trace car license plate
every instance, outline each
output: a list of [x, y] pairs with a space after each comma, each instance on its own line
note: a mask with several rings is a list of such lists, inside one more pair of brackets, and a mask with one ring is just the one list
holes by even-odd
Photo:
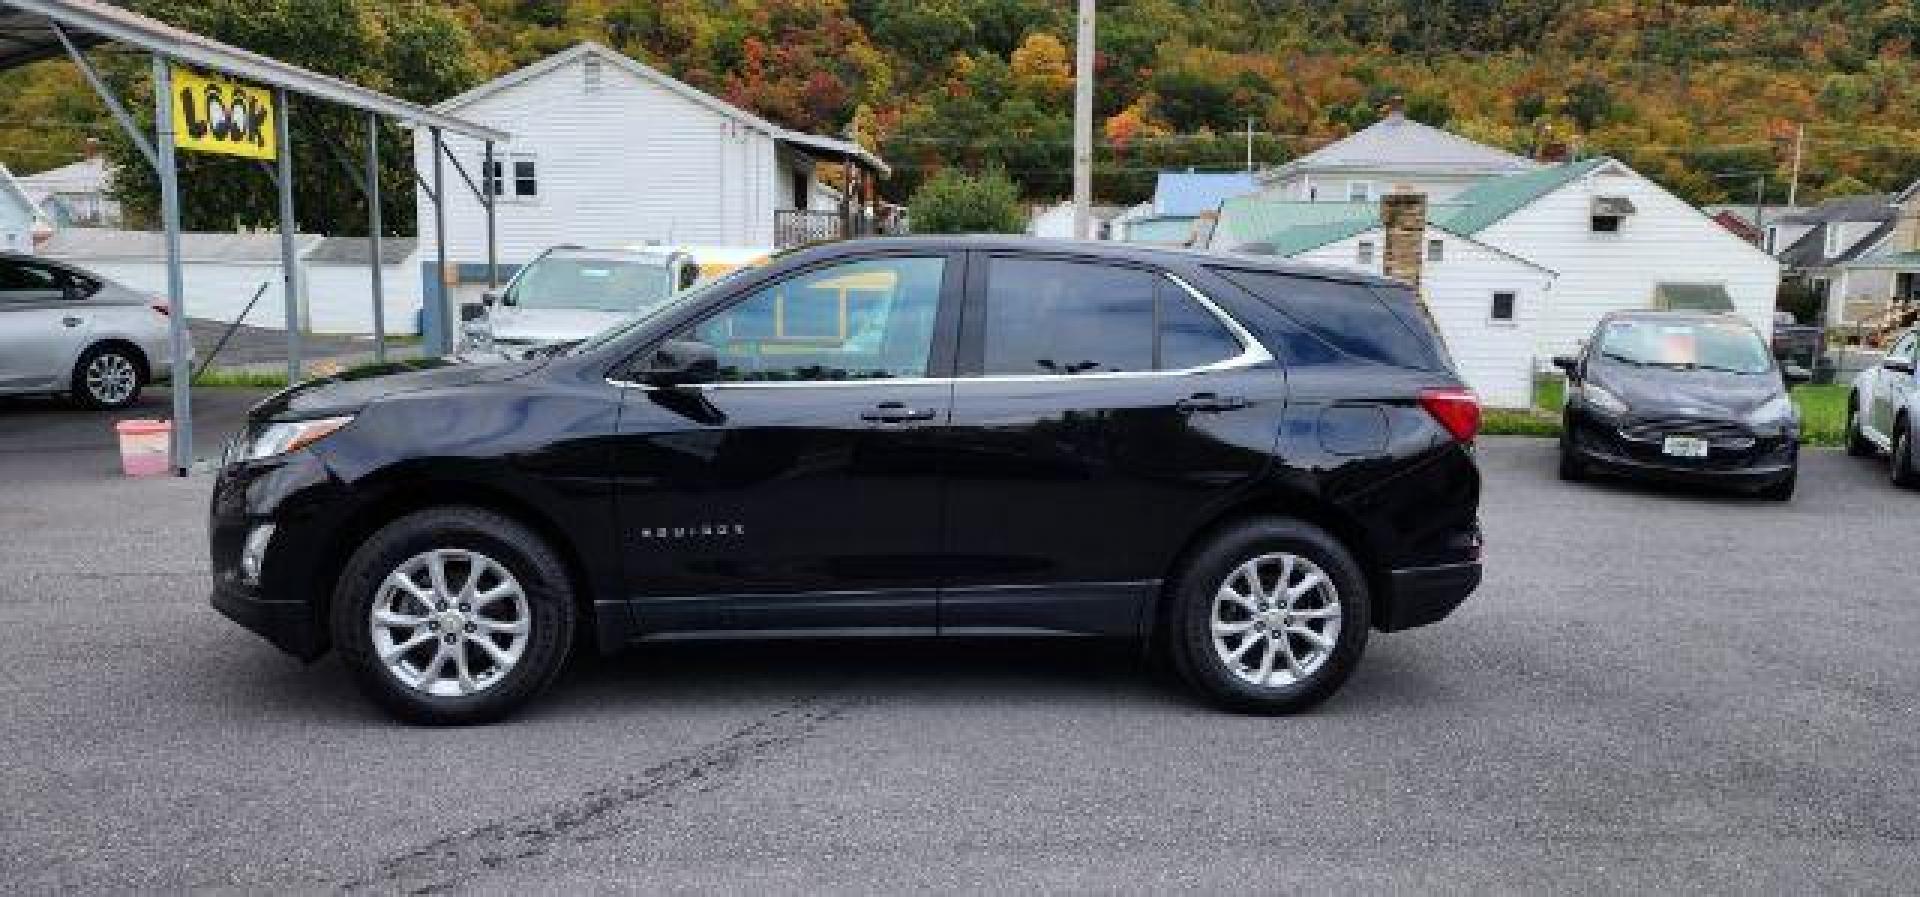
[[1677, 457], [1694, 458], [1706, 458], [1709, 453], [1709, 442], [1703, 438], [1682, 436], [1669, 436], [1664, 439], [1663, 448], [1664, 454]]

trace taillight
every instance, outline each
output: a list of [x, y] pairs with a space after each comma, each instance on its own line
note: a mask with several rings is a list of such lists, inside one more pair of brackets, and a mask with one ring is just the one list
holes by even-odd
[[1456, 440], [1463, 443], [1471, 442], [1479, 431], [1481, 419], [1481, 407], [1476, 395], [1469, 389], [1457, 387], [1423, 389], [1419, 397], [1421, 406]]

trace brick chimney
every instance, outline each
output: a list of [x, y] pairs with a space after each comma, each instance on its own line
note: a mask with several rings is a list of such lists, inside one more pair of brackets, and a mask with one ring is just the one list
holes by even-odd
[[85, 138], [83, 146], [83, 158], [86, 160], [92, 160], [98, 158], [101, 154], [101, 141], [96, 137], [90, 137]]
[[1386, 276], [1403, 280], [1411, 284], [1418, 294], [1421, 290], [1427, 210], [1426, 196], [1404, 185], [1397, 185], [1382, 197], [1380, 214], [1384, 235], [1383, 266]]

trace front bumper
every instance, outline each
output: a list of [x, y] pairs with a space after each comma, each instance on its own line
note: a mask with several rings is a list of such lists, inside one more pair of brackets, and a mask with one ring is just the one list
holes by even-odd
[[1447, 617], [1476, 590], [1482, 578], [1482, 566], [1478, 561], [1396, 570], [1391, 572], [1392, 599], [1377, 606], [1378, 619], [1373, 621], [1375, 628], [1385, 632], [1393, 632], [1435, 623]]
[[311, 661], [325, 652], [328, 640], [312, 604], [307, 601], [266, 598], [237, 583], [217, 583], [209, 600], [212, 606], [229, 619], [260, 636], [282, 650], [304, 661]]
[[[327, 574], [329, 537], [344, 527], [347, 507], [342, 488], [312, 451], [306, 449], [268, 463], [226, 465], [215, 482], [209, 517], [209, 550], [214, 587], [209, 602], [223, 615], [302, 660], [313, 660], [326, 651], [330, 640], [320, 609], [332, 581]], [[249, 581], [240, 563], [248, 533], [269, 522], [275, 528], [263, 551], [258, 582]]]
[[[1583, 414], [1569, 416], [1566, 438], [1577, 457], [1600, 471], [1664, 482], [1764, 486], [1791, 476], [1797, 468], [1798, 438], [1793, 432], [1775, 433], [1757, 432], [1738, 423], [1702, 420], [1607, 421]], [[1710, 439], [1707, 458], [1679, 458], [1663, 454], [1660, 435], [1669, 432], [1673, 435], [1695, 435]]]

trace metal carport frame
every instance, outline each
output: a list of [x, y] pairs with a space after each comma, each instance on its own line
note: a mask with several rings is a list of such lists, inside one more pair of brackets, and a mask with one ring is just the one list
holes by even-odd
[[[172, 63], [211, 71], [274, 90], [276, 101], [277, 170], [272, 172], [278, 193], [286, 288], [289, 382], [301, 379], [298, 270], [293, 240], [294, 220], [290, 132], [286, 123], [290, 96], [299, 95], [366, 112], [369, 128], [365, 177], [353, 179], [368, 200], [377, 352], [384, 356], [378, 172], [378, 119], [384, 117], [430, 129], [438, 146], [440, 133], [452, 132], [485, 142], [490, 156], [494, 144], [510, 139], [508, 133], [222, 43], [97, 0], [0, 0], [0, 70], [67, 54], [155, 170], [161, 185], [161, 213], [165, 230], [173, 373], [173, 437], [170, 460], [177, 475], [186, 476], [192, 457], [190, 336], [187, 328], [180, 254], [180, 206], [170, 103]], [[83, 49], [105, 43], [119, 44], [151, 55], [156, 119], [151, 140], [86, 58]], [[438, 269], [445, 272], [444, 237], [439, 250]], [[437, 207], [442, 201], [438, 184], [433, 193]], [[489, 255], [494, 234], [489, 226]]]

